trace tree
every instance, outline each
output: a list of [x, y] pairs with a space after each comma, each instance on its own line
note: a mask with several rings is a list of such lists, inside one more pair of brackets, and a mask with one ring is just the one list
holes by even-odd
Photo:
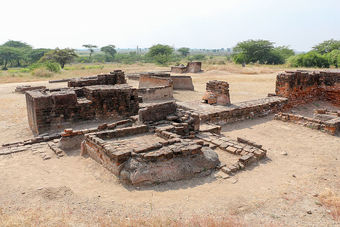
[[339, 67], [340, 63], [340, 50], [334, 50], [332, 51], [326, 55], [326, 56], [328, 60], [329, 64], [335, 66], [337, 68]]
[[96, 47], [98, 46], [90, 44], [86, 44], [82, 46], [88, 49], [89, 49], [90, 53], [89, 58], [90, 60], [94, 51], [94, 48], [98, 48]]
[[56, 49], [49, 52], [45, 54], [43, 58], [40, 60], [45, 61], [52, 61], [56, 62], [60, 64], [61, 68], [65, 68], [64, 67], [66, 63], [70, 63], [75, 57], [77, 57], [76, 53], [75, 53], [74, 49], [68, 49], [70, 48], [62, 49], [56, 48]]
[[23, 61], [27, 62], [27, 54], [32, 50], [32, 46], [31, 46], [26, 43], [19, 41], [10, 40], [3, 44], [3, 46], [15, 48], [17, 51], [16, 59], [11, 59], [16, 62], [16, 64], [18, 67], [21, 66], [21, 63], [19, 62]]
[[110, 56], [113, 61], [117, 52], [115, 49], [115, 45], [108, 45], [103, 47], [100, 50], [105, 53], [105, 54]]
[[8, 63], [19, 58], [20, 53], [17, 48], [5, 46], [0, 46], [0, 61], [1, 61], [3, 66], [2, 68], [3, 70], [7, 70], [8, 69], [7, 67]]
[[326, 54], [332, 52], [334, 50], [340, 50], [340, 40], [336, 40], [332, 39], [331, 40], [327, 40], [313, 47], [313, 51], [314, 50], [321, 54]]
[[190, 49], [185, 47], [181, 47], [183, 48], [179, 48], [178, 51], [179, 53], [180, 51], [180, 54], [184, 57], [188, 56], [190, 52]]
[[272, 50], [275, 52], [281, 56], [282, 56], [284, 60], [288, 59], [291, 56], [295, 55], [295, 52], [287, 46], [280, 46], [276, 47]]
[[46, 53], [50, 51], [50, 49], [45, 49], [41, 48], [39, 49], [35, 49], [31, 50], [28, 54], [27, 52], [27, 58], [30, 64], [32, 64], [39, 61], [44, 55]]
[[157, 63], [164, 65], [165, 64], [168, 62], [169, 62], [171, 54], [173, 54], [173, 48], [167, 45], [164, 45], [159, 44], [152, 46], [149, 50], [149, 51], [147, 55]]
[[[274, 47], [272, 42], [265, 40], [249, 40], [241, 42], [240, 42], [235, 46], [234, 51], [235, 52], [234, 59], [241, 59], [245, 61], [242, 63], [253, 63], [258, 62], [262, 64], [266, 64], [269, 58]], [[240, 54], [242, 57], [236, 56]]]

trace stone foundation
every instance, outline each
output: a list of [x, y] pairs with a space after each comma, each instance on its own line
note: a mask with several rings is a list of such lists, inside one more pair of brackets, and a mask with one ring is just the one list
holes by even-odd
[[288, 102], [291, 107], [303, 104], [312, 102], [317, 100], [321, 100], [328, 101], [336, 105], [340, 106], [340, 72], [324, 71], [287, 71], [278, 75], [276, 81], [276, 95], [283, 97], [288, 98]]
[[230, 104], [229, 85], [227, 82], [223, 81], [222, 81], [212, 80], [214, 81], [209, 81], [206, 85], [206, 91], [202, 99], [205, 102], [209, 104], [225, 105], [229, 105]]

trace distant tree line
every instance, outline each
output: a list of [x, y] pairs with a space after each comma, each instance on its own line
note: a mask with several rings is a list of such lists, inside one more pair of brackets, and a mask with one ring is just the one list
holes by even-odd
[[[149, 48], [147, 52], [142, 53], [138, 50], [127, 53], [118, 53], [116, 49], [115, 45], [109, 45], [98, 48], [98, 46], [93, 44], [86, 44], [82, 45], [89, 51], [86, 53], [67, 48], [63, 49], [55, 48], [57, 49], [34, 48], [29, 44], [19, 41], [9, 40], [0, 46], [0, 66], [2, 70], [6, 70], [10, 67], [21, 67], [26, 70], [31, 71], [42, 68], [52, 72], [57, 72], [64, 68], [66, 64], [71, 63], [116, 62], [125, 64], [129, 64], [137, 62], [148, 63], [152, 62], [157, 64], [164, 65], [171, 63], [179, 64], [186, 61], [202, 61], [212, 59], [217, 53], [224, 54], [226, 62], [232, 60], [238, 64], [250, 64], [254, 63], [263, 64], [283, 64], [287, 63], [291, 66], [296, 67], [339, 67], [340, 63], [340, 41], [331, 39], [314, 46], [310, 52], [296, 55], [293, 50], [286, 46], [274, 46], [274, 43], [267, 40], [250, 40], [239, 42], [232, 50], [216, 49], [210, 52], [204, 49], [200, 49], [199, 52], [186, 47], [175, 49], [168, 45], [158, 44]], [[216, 64], [225, 64], [223, 59]]]

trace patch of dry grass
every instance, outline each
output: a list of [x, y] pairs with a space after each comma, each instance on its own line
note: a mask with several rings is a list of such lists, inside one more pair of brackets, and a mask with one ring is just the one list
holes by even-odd
[[330, 212], [334, 220], [339, 221], [340, 221], [340, 196], [329, 190], [327, 190], [319, 195], [319, 199], [322, 205], [331, 211]]
[[238, 219], [234, 217], [223, 217], [219, 218], [211, 217], [194, 217], [187, 219], [177, 219], [156, 217], [150, 218], [135, 218], [119, 217], [102, 214], [103, 215], [90, 215], [81, 213], [73, 212], [72, 209], [67, 209], [63, 212], [56, 212], [55, 210], [39, 209], [18, 210], [17, 212], [6, 213], [0, 209], [0, 226], [6, 227], [9, 226], [30, 226], [34, 227], [45, 226], [102, 226], [100, 227], [109, 226], [135, 226], [152, 227], [165, 226], [180, 227], [189, 226], [213, 227], [222, 226], [231, 227], [248, 226]]

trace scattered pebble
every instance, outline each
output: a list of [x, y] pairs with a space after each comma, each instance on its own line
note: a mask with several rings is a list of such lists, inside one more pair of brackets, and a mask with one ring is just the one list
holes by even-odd
[[285, 152], [281, 152], [281, 155], [287, 156], [288, 154], [288, 153], [284, 151]]
[[308, 213], [306, 214], [312, 214], [312, 211], [310, 210], [306, 212]]

